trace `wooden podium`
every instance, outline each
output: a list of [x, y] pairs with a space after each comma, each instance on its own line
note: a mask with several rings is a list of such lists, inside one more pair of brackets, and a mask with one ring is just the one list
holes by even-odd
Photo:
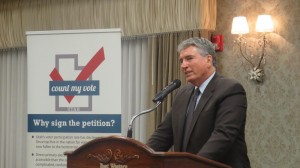
[[81, 146], [73, 152], [66, 152], [63, 154], [67, 155], [67, 168], [230, 168], [230, 166], [225, 165], [221, 163], [213, 161], [203, 157], [184, 152], [156, 152], [146, 145], [136, 140], [129, 138], [117, 136], [111, 136], [105, 137], [97, 138]]

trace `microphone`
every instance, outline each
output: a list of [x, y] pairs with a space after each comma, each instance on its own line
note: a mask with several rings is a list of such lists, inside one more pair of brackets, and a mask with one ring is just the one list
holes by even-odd
[[161, 91], [155, 95], [155, 97], [152, 101], [156, 103], [156, 102], [160, 101], [161, 103], [163, 99], [171, 92], [176, 89], [180, 87], [181, 83], [181, 81], [177, 79], [174, 80], [167, 86]]
[[149, 113], [150, 112], [156, 109], [161, 103], [162, 102], [158, 101], [155, 106], [156, 107], [150, 108], [152, 109], [145, 110], [133, 116], [131, 120], [130, 121], [127, 133], [127, 137], [130, 138], [132, 138], [132, 125], [134, 120], [139, 116], [143, 114]]
[[171, 92], [181, 86], [181, 81], [177, 79], [176, 79], [173, 81], [161, 91], [157, 94], [153, 100], [154, 103], [156, 103], [155, 107], [151, 108], [152, 109], [145, 110], [133, 116], [131, 120], [130, 121], [127, 133], [127, 137], [130, 138], [132, 138], [132, 125], [135, 119], [139, 116], [143, 114], [149, 113], [150, 112], [156, 109], [161, 103], [164, 98]]

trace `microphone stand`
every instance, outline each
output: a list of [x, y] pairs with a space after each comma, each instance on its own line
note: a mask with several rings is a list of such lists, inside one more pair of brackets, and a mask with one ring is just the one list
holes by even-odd
[[132, 125], [135, 119], [139, 116], [143, 114], [149, 113], [150, 112], [156, 109], [161, 103], [161, 101], [157, 101], [155, 107], [151, 108], [152, 109], [145, 110], [133, 116], [131, 120], [130, 121], [128, 128], [127, 136], [128, 138], [132, 138]]

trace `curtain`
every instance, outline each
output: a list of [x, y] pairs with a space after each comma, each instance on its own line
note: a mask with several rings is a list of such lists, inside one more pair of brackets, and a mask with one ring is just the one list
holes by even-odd
[[216, 26], [217, 14], [217, 0], [201, 0], [200, 3], [199, 10], [200, 8], [199, 21], [199, 29], [205, 30], [209, 30], [211, 31], [215, 30]]
[[23, 48], [19, 49], [9, 49], [0, 51], [0, 138], [0, 168], [20, 168], [26, 166], [26, 146], [27, 128], [26, 93], [27, 87], [26, 70], [26, 49]]
[[166, 32], [181, 31], [199, 29], [214, 30], [216, 23], [216, 4], [217, 0], [5, 0], [0, 1], [0, 48], [13, 48], [26, 46], [26, 31], [60, 30], [79, 29], [97, 29], [120, 28], [123, 30], [123, 36], [132, 36]]
[[[148, 51], [147, 38], [138, 37], [140, 38], [129, 38], [122, 40], [122, 111], [122, 132], [124, 136], [126, 136], [128, 125], [132, 117], [136, 114], [146, 109], [147, 108], [148, 96], [148, 89], [149, 84], [148, 75], [148, 62], [147, 53]], [[133, 138], [134, 138], [142, 142], [146, 142], [145, 135], [145, 131], [146, 116], [144, 115], [137, 118], [133, 123]]]
[[[201, 30], [193, 30], [195, 31], [190, 31], [170, 33], [163, 34], [149, 37], [149, 72], [149, 81], [151, 81], [151, 85], [149, 88], [150, 97], [154, 97], [155, 93], [157, 93], [175, 79], [180, 79], [183, 86], [186, 82], [185, 78], [180, 68], [179, 53], [177, 53], [177, 45], [182, 41], [188, 38], [193, 37], [202, 37], [210, 39], [210, 31]], [[166, 113], [171, 110], [172, 100], [176, 92], [175, 90], [166, 98], [158, 108], [155, 113], [151, 114], [150, 118], [147, 124], [147, 128], [152, 128], [148, 130], [148, 136], [150, 136], [159, 123], [162, 121]]]

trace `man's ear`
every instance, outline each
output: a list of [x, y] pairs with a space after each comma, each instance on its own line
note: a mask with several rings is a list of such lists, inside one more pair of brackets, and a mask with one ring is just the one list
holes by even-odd
[[207, 63], [210, 62], [212, 63], [212, 56], [211, 55], [207, 55]]

